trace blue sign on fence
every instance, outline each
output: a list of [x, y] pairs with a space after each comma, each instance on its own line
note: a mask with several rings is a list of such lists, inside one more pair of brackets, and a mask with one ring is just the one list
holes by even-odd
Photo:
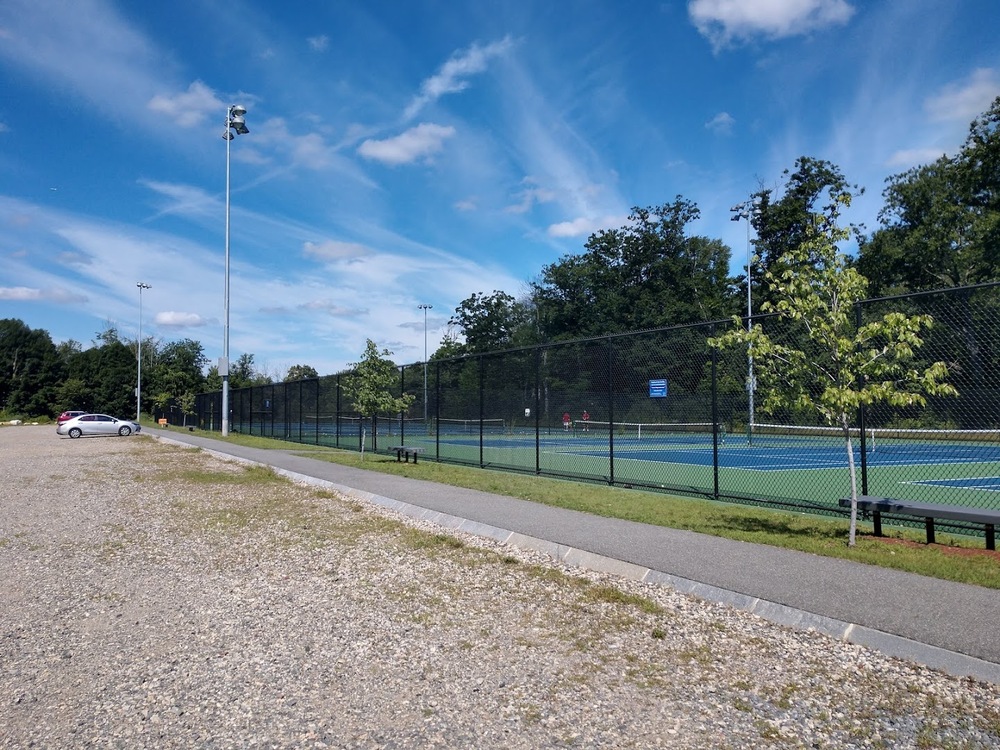
[[649, 398], [665, 398], [668, 394], [668, 385], [666, 379], [651, 379], [649, 382]]

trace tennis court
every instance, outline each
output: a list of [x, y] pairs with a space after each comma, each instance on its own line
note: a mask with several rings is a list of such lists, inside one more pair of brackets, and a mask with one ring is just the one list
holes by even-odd
[[[726, 493], [801, 497], [812, 503], [831, 507], [849, 492], [846, 449], [842, 432], [831, 428], [756, 424], [753, 433], [728, 434], [721, 424], [713, 430], [711, 423], [679, 424], [616, 424], [613, 430], [602, 424], [574, 425], [571, 430], [499, 429], [495, 427], [480, 434], [478, 430], [408, 434], [406, 442], [425, 446], [432, 457], [478, 462], [499, 468], [539, 468], [545, 473], [580, 476], [642, 486], [708, 494], [715, 494], [716, 469], [723, 479]], [[852, 436], [855, 464], [866, 463], [870, 493], [970, 506], [993, 507], [1000, 491], [1000, 431], [869, 430], [863, 442], [856, 431]]]

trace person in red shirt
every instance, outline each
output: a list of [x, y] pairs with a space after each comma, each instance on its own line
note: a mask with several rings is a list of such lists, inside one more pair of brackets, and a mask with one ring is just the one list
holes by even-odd
[[589, 431], [589, 424], [590, 416], [588, 411], [584, 410], [582, 414], [583, 426], [583, 431], [585, 432]]
[[569, 431], [571, 424], [571, 416], [569, 412], [565, 412], [562, 418], [564, 429], [565, 431]]

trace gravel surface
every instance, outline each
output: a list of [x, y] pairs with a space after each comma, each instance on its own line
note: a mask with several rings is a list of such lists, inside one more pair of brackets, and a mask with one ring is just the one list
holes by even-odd
[[251, 468], [145, 438], [60, 439], [51, 425], [0, 428], [0, 747], [313, 748], [994, 748], [1000, 745], [1000, 686], [952, 677], [814, 633], [788, 630], [738, 610], [701, 601], [661, 587], [562, 566], [537, 553], [440, 529]]

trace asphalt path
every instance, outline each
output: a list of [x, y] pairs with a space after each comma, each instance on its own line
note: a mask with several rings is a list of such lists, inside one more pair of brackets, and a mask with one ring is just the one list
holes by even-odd
[[810, 628], [953, 674], [1000, 683], [1000, 591], [794, 551], [560, 509], [504, 496], [339, 465], [306, 456], [309, 446], [292, 446], [287, 450], [266, 450], [243, 447], [177, 429], [143, 429], [155, 438], [187, 444], [244, 461], [267, 465], [294, 479], [328, 487], [448, 527], [476, 533], [540, 550], [566, 562], [670, 586], [700, 597], [745, 609], [784, 626]]

